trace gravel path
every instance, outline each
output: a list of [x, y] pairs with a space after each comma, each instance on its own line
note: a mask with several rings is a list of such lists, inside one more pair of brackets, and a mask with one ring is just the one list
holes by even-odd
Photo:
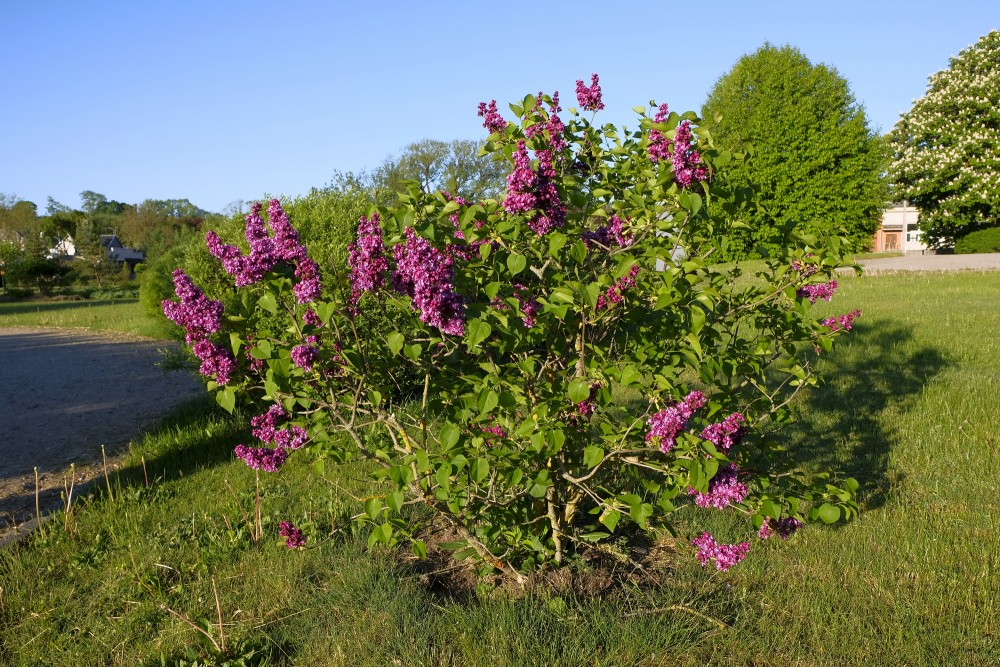
[[965, 270], [1000, 270], [1000, 253], [984, 253], [982, 254], [960, 254], [956, 255], [912, 254], [896, 257], [859, 260], [859, 264], [864, 267], [866, 274], [871, 275], [884, 272], [905, 271], [943, 271], [947, 272]]
[[43, 508], [62, 505], [59, 495], [69, 463], [76, 463], [77, 485], [101, 472], [101, 448], [104, 444], [110, 458], [124, 450], [127, 443], [181, 402], [204, 393], [204, 387], [188, 373], [166, 373], [156, 366], [164, 342], [46, 329], [0, 328], [0, 534], [35, 515], [35, 466], [40, 470]]

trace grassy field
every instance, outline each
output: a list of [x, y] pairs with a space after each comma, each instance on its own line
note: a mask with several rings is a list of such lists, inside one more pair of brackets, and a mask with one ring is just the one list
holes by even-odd
[[[1000, 338], [1000, 273], [844, 277], [830, 313], [861, 307], [864, 316], [823, 365], [827, 382], [801, 400], [801, 423], [787, 434], [809, 465], [841, 468], [862, 482], [864, 512], [858, 521], [837, 528], [807, 527], [789, 540], [756, 543], [749, 559], [724, 574], [699, 567], [688, 550], [679, 549], [657, 585], [635, 586], [601, 598], [550, 591], [518, 597], [485, 588], [457, 594], [439, 588], [424, 567], [391, 554], [370, 554], [345, 520], [369, 492], [358, 469], [342, 468], [318, 477], [295, 458], [277, 475], [261, 477], [264, 540], [251, 540], [255, 473], [233, 460], [231, 449], [245, 437], [243, 421], [222, 418], [206, 401], [184, 407], [156, 432], [132, 444], [131, 466], [102, 493], [76, 510], [67, 530], [61, 517], [30, 543], [0, 552], [0, 664], [21, 665], [537, 665], [994, 665], [1000, 663], [1000, 529], [997, 467], [1000, 442]], [[287, 517], [311, 527], [310, 549], [290, 553], [278, 542], [276, 524]], [[722, 539], [735, 539], [747, 531], [727, 512], [704, 516]]]
[[24, 326], [29, 327], [51, 327], [67, 329], [85, 329], [91, 331], [121, 333], [151, 338], [164, 339], [170, 337], [165, 325], [146, 316], [137, 300], [115, 300], [111, 301], [49, 301], [0, 303], [0, 327]]

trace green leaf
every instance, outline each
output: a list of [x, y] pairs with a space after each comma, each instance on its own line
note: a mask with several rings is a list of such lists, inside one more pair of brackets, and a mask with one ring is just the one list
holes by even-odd
[[613, 532], [621, 516], [619, 511], [611, 509], [605, 509], [599, 518], [599, 520], [609, 531]]
[[236, 332], [230, 333], [230, 338], [231, 346], [234, 356], [238, 356], [241, 348], [242, 342], [240, 337]]
[[829, 524], [837, 522], [841, 516], [841, 511], [839, 507], [824, 502], [818, 509], [817, 515], [824, 523]]
[[562, 247], [564, 247], [567, 241], [567, 236], [559, 232], [551, 232], [549, 236], [549, 253], [552, 257], [556, 255]]
[[403, 347], [405, 340], [404, 335], [396, 331], [389, 333], [386, 340], [389, 348], [394, 355], [397, 355]]
[[422, 346], [418, 344], [413, 344], [415, 345], [404, 346], [403, 351], [405, 355], [409, 358], [414, 361], [418, 360], [423, 350]]
[[426, 543], [421, 540], [413, 540], [412, 545], [412, 549], [414, 554], [417, 558], [422, 560], [427, 558], [427, 550]]
[[277, 310], [277, 304], [274, 295], [270, 293], [266, 293], [258, 299], [258, 306], [272, 314], [276, 314]]
[[469, 321], [466, 330], [466, 341], [467, 351], [471, 353], [481, 343], [488, 338], [492, 330], [491, 326], [486, 322], [479, 319], [474, 319]]
[[495, 391], [489, 390], [484, 397], [480, 412], [483, 415], [490, 413], [499, 403], [499, 396]]
[[311, 464], [311, 467], [314, 473], [322, 477], [325, 475], [325, 459], [318, 459]]
[[574, 379], [570, 384], [568, 390], [569, 397], [572, 403], [578, 404], [587, 400], [590, 396], [590, 384], [588, 381], [580, 379]]
[[461, 431], [458, 426], [450, 422], [446, 422], [442, 427], [439, 434], [439, 438], [443, 447], [446, 451], [452, 449], [458, 442], [461, 435]]
[[372, 521], [378, 518], [382, 511], [382, 504], [380, 500], [376, 498], [369, 498], [364, 504], [365, 513]]
[[645, 528], [648, 520], [653, 512], [653, 508], [651, 504], [647, 503], [638, 503], [630, 506], [630, 517], [641, 527]]
[[512, 275], [516, 275], [523, 271], [527, 263], [525, 256], [518, 254], [512, 254], [507, 257], [507, 266], [511, 274]]
[[490, 467], [488, 461], [483, 458], [477, 458], [472, 465], [470, 469], [470, 474], [473, 481], [477, 484], [481, 483], [486, 479], [489, 474]]
[[586, 447], [583, 458], [584, 465], [588, 468], [593, 468], [603, 460], [605, 452], [602, 448], [594, 445], [591, 445]]
[[235, 393], [232, 388], [226, 386], [225, 388], [216, 393], [216, 400], [219, 405], [228, 412], [232, 413], [235, 407]]
[[404, 494], [400, 491], [396, 491], [391, 493], [386, 496], [386, 503], [392, 511], [398, 513], [404, 505]]

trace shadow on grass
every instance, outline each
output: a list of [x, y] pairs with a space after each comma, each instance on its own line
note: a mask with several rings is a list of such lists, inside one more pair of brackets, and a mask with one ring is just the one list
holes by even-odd
[[801, 402], [803, 417], [787, 434], [798, 460], [815, 470], [838, 471], [857, 479], [861, 486], [859, 496], [864, 508], [881, 507], [901, 480], [898, 473], [890, 473], [888, 469], [889, 454], [899, 439], [899, 426], [929, 383], [951, 363], [934, 347], [914, 345], [914, 327], [891, 323], [874, 327], [859, 323], [850, 334], [851, 338], [824, 359], [821, 369], [824, 384], [808, 393]]

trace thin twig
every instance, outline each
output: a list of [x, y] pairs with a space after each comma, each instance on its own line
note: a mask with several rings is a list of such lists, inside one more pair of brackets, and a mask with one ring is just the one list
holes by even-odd
[[211, 578], [211, 579], [215, 601], [220, 638], [221, 646], [221, 650], [225, 652], [225, 641], [223, 623], [219, 598], [214, 577]]
[[651, 609], [645, 609], [623, 614], [626, 618], [638, 616], [662, 613], [668, 611], [682, 611], [698, 617], [714, 624], [723, 629], [729, 629], [731, 626], [720, 620], [683, 605], [675, 604], [670, 606]]

